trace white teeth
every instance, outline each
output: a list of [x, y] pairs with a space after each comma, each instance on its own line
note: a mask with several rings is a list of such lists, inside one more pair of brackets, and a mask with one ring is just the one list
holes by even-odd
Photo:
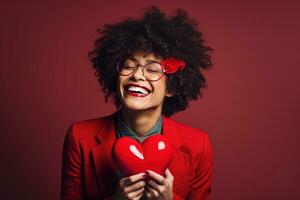
[[128, 86], [128, 91], [137, 92], [141, 92], [143, 94], [148, 94], [149, 92], [145, 89], [140, 87], [130, 86], [129, 88]]

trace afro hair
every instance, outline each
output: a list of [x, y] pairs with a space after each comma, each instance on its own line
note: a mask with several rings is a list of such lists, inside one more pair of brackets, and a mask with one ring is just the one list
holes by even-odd
[[186, 11], [178, 8], [173, 16], [166, 16], [157, 6], [149, 6], [144, 11], [142, 19], [134, 19], [130, 17], [120, 22], [113, 24], [106, 24], [101, 28], [97, 29], [100, 37], [96, 39], [94, 48], [89, 53], [89, 58], [95, 70], [95, 76], [97, 76], [99, 84], [105, 94], [106, 103], [111, 97], [117, 109], [121, 106], [121, 102], [117, 94], [117, 83], [118, 75], [116, 67], [118, 61], [122, 58], [133, 55], [135, 52], [142, 51], [146, 53], [152, 53], [163, 58], [172, 57], [185, 61], [187, 67], [181, 71], [180, 70], [173, 74], [165, 74], [167, 78], [167, 89], [174, 92], [174, 96], [165, 98], [163, 105], [163, 115], [170, 116], [187, 108], [190, 100], [196, 100], [203, 96], [202, 89], [207, 87], [206, 80], [201, 70], [210, 68], [212, 65], [210, 53], [213, 49], [204, 45], [203, 34], [197, 28], [198, 23], [193, 19], [189, 18]]

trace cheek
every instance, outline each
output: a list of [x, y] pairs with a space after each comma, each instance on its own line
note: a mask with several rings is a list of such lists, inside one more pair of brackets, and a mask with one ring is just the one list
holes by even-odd
[[118, 89], [121, 89], [123, 87], [121, 86], [125, 84], [124, 83], [126, 79], [127, 78], [123, 76], [119, 76], [117, 81], [117, 85]]
[[156, 96], [163, 99], [165, 97], [166, 93], [166, 84], [164, 80], [163, 82], [161, 82], [158, 84], [154, 86], [156, 91], [157, 91], [156, 94]]
[[160, 86], [164, 92], [167, 90], [167, 79], [168, 78], [164, 77], [162, 82], [161, 82]]

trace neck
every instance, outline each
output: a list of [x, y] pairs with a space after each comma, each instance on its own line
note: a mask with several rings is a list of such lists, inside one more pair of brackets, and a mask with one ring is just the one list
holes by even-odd
[[123, 108], [122, 107], [121, 113], [124, 121], [139, 137], [143, 136], [154, 127], [159, 118], [161, 114], [161, 109], [157, 110], [141, 110], [143, 111], [130, 110]]

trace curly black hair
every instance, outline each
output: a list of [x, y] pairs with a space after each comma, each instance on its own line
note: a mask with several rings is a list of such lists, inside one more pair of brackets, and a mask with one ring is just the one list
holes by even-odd
[[167, 17], [157, 6], [149, 6], [144, 11], [142, 19], [133, 19], [130, 17], [118, 23], [112, 24], [104, 24], [104, 27], [96, 30], [101, 34], [95, 42], [95, 48], [89, 52], [89, 58], [95, 70], [95, 74], [98, 78], [98, 81], [105, 95], [106, 103], [111, 96], [114, 103], [117, 108], [121, 107], [121, 102], [117, 94], [117, 82], [118, 74], [116, 69], [116, 65], [119, 59], [132, 55], [136, 52], [141, 51], [148, 53], [152, 53], [163, 58], [172, 57], [185, 61], [187, 67], [183, 70], [170, 75], [166, 74], [167, 78], [167, 89], [174, 92], [174, 96], [166, 98], [163, 104], [163, 115], [170, 116], [187, 108], [190, 100], [196, 100], [203, 97], [202, 88], [207, 88], [206, 80], [201, 69], [207, 69], [212, 66], [211, 57], [209, 53], [213, 48], [204, 45], [203, 34], [197, 28], [198, 23], [193, 19], [189, 18], [187, 12], [181, 8], [177, 9], [175, 15]]

